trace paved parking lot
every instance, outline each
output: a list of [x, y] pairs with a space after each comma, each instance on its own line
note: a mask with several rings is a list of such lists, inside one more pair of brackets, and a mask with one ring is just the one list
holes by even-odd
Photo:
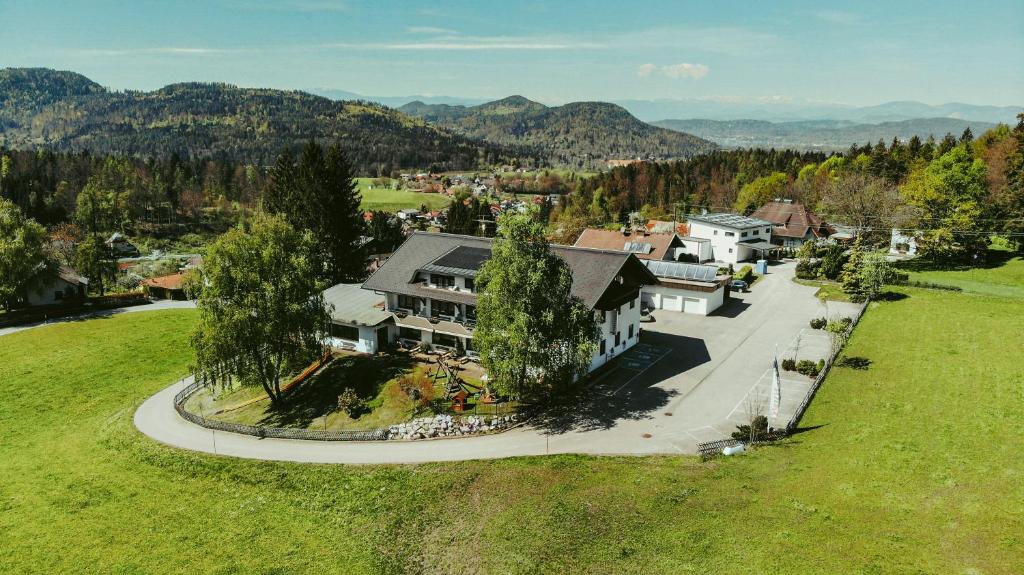
[[[646, 418], [621, 423], [626, 427], [646, 428], [652, 443], [667, 444], [674, 450], [692, 452], [696, 443], [726, 437], [741, 423], [745, 423], [758, 403], [766, 412], [771, 382], [771, 368], [773, 357], [817, 360], [825, 357], [830, 349], [827, 333], [809, 328], [810, 318], [852, 315], [858, 307], [854, 304], [820, 301], [814, 297], [815, 289], [792, 282], [794, 264], [790, 262], [772, 266], [768, 275], [755, 284], [750, 292], [737, 294], [713, 315], [705, 317], [661, 310], [654, 312], [654, 322], [644, 324], [644, 342], [670, 352], [631, 381], [618, 394], [627, 395], [646, 390], [661, 390], [665, 401]], [[785, 425], [811, 385], [811, 379], [792, 372], [781, 371], [782, 400], [779, 419], [771, 425]]]

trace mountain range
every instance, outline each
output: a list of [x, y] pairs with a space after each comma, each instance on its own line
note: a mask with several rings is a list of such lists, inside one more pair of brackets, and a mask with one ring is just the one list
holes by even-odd
[[872, 124], [838, 120], [812, 120], [785, 122], [771, 122], [760, 120], [738, 120], [726, 121], [701, 119], [687, 120], [663, 120], [652, 123], [657, 126], [699, 136], [727, 148], [752, 147], [807, 150], [838, 151], [845, 150], [852, 144], [872, 143], [882, 140], [887, 143], [894, 138], [908, 140], [915, 135], [924, 140], [931, 136], [940, 140], [947, 132], [959, 137], [968, 126], [976, 136], [997, 125], [988, 122], [970, 121], [948, 118], [924, 118]]
[[513, 147], [529, 149], [559, 165], [577, 168], [592, 168], [604, 165], [604, 160], [649, 157], [660, 159], [688, 157], [715, 149], [715, 144], [700, 138], [644, 123], [616, 104], [601, 102], [577, 102], [555, 107], [549, 107], [521, 96], [510, 97], [474, 106], [433, 104], [417, 101], [401, 106], [399, 111], [456, 132], [471, 138]]
[[284, 148], [296, 148], [313, 139], [340, 143], [360, 174], [386, 174], [402, 168], [465, 169], [520, 159], [541, 162], [524, 151], [467, 138], [379, 104], [364, 102], [340, 102], [298, 91], [244, 88], [223, 84], [191, 83], [173, 84], [154, 91], [110, 91], [80, 74], [43, 69], [0, 69], [0, 147], [74, 151], [141, 156], [166, 156], [175, 153], [193, 157], [227, 157], [244, 163], [269, 164]]
[[[875, 105], [857, 106], [808, 100], [784, 98], [735, 99], [729, 98], [679, 98], [675, 99], [624, 99], [610, 101], [620, 106], [642, 121], [651, 122], [667, 119], [692, 119], [737, 120], [751, 118], [775, 122], [815, 120], [840, 120], [859, 123], [873, 123], [892, 122], [915, 119], [945, 118], [994, 123], [1016, 124], [1016, 115], [1024, 111], [1024, 106], [998, 106], [969, 104], [956, 102], [932, 105], [916, 101], [893, 101]], [[412, 102], [470, 106], [481, 104], [487, 100], [454, 96], [369, 96], [340, 90], [320, 89], [312, 92], [333, 99], [370, 101], [397, 108]]]

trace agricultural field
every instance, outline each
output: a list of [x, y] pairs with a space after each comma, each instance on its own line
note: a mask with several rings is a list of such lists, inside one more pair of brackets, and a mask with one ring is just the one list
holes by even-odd
[[393, 212], [408, 208], [420, 208], [423, 204], [433, 211], [449, 206], [450, 198], [442, 194], [414, 192], [406, 190], [394, 190], [387, 187], [382, 187], [374, 183], [378, 178], [356, 178], [357, 190], [362, 195], [361, 209], [372, 211], [379, 210]]
[[[623, 457], [556, 456], [405, 466], [332, 466], [248, 461], [180, 451], [154, 442], [133, 429], [132, 413], [145, 398], [186, 373], [191, 359], [186, 340], [197, 315], [188, 310], [135, 313], [37, 328], [0, 338], [0, 380], [6, 384], [0, 407], [0, 533], [0, 572], [153, 573], [739, 573], [949, 573], [1014, 574], [1024, 572], [1024, 463], [1019, 425], [1024, 406], [1024, 368], [1016, 351], [1024, 347], [1024, 299], [902, 287], [889, 299], [873, 304], [852, 337], [845, 355], [868, 359], [867, 369], [837, 368], [829, 376], [794, 438], [741, 456], [703, 462], [691, 456]], [[988, 270], [993, 286], [1011, 281], [1014, 265]]]

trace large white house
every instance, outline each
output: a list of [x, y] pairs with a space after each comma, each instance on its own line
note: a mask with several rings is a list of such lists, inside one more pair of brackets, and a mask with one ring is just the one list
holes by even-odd
[[719, 262], [736, 264], [740, 262], [763, 257], [779, 247], [770, 243], [773, 224], [765, 220], [727, 213], [688, 215], [689, 237], [709, 240], [712, 260]]
[[[383, 316], [377, 314], [357, 326], [358, 332], [347, 329], [350, 342], [355, 338], [373, 340], [377, 350], [381, 345], [381, 334], [386, 333], [387, 341], [399, 341], [409, 346], [425, 344], [431, 347], [474, 355], [473, 334], [476, 323], [476, 277], [481, 267], [491, 256], [492, 239], [452, 234], [416, 232], [362, 285], [363, 290], [372, 292], [377, 298], [368, 298], [366, 304], [380, 307], [387, 317], [383, 324], [375, 321]], [[640, 291], [643, 286], [659, 283], [657, 279], [632, 253], [552, 245], [551, 251], [566, 261], [572, 273], [572, 294], [593, 311], [601, 328], [598, 344], [589, 369], [594, 370], [639, 342], [640, 326]], [[352, 314], [338, 314], [335, 325], [354, 326]], [[381, 332], [380, 325], [386, 326], [386, 332]]]

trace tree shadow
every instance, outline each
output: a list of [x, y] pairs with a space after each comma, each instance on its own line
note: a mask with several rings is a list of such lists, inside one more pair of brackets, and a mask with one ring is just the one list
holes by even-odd
[[645, 332], [644, 342], [671, 351], [641, 372], [624, 367], [630, 352], [616, 359], [610, 368], [602, 373], [600, 381], [576, 389], [544, 405], [534, 406], [531, 410], [533, 426], [544, 433], [559, 434], [576, 431], [593, 431], [613, 428], [622, 420], [645, 420], [679, 394], [676, 390], [667, 390], [656, 386], [670, 378], [711, 360], [703, 339], [653, 332]]
[[307, 427], [316, 419], [337, 411], [337, 399], [344, 389], [351, 387], [363, 402], [375, 399], [387, 382], [411, 368], [415, 362], [409, 354], [396, 353], [375, 356], [365, 355], [345, 355], [336, 358], [314, 376], [307, 379], [286, 394], [283, 403], [270, 406], [258, 425], [266, 427]]
[[813, 431], [826, 426], [830, 424], [820, 424], [816, 425], [803, 427], [797, 427], [788, 433], [790, 437], [811, 431]]
[[879, 294], [875, 297], [875, 301], [879, 301], [892, 302], [904, 300], [910, 297], [908, 294], [902, 292], [886, 291]]
[[920, 257], [904, 261], [899, 264], [900, 268], [907, 271], [921, 272], [930, 271], [960, 271], [979, 268], [989, 269], [1001, 267], [1011, 260], [1021, 255], [1014, 251], [989, 249], [983, 258], [977, 260], [961, 261], [938, 260], [924, 257]]

